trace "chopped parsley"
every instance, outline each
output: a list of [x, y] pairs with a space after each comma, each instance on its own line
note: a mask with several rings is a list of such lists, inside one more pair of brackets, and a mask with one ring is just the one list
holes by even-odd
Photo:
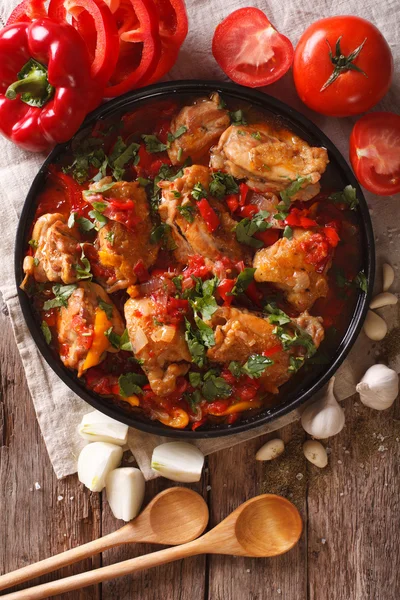
[[50, 329], [46, 321], [42, 321], [41, 325], [41, 329], [44, 336], [45, 340], [48, 345], [51, 343], [52, 337]]
[[104, 334], [108, 339], [112, 346], [116, 348], [116, 349], [120, 349], [120, 336], [116, 333], [115, 333], [113, 329], [114, 329], [112, 325], [111, 327], [104, 332]]
[[247, 267], [239, 273], [234, 286], [230, 294], [235, 296], [239, 294], [244, 293], [245, 291], [254, 279], [254, 274], [257, 269]]
[[275, 304], [271, 302], [264, 307], [265, 312], [270, 313], [268, 318], [270, 323], [273, 324], [284, 325], [291, 322], [290, 317], [283, 311], [278, 308]]
[[241, 375], [246, 375], [253, 379], [261, 377], [267, 367], [272, 365], [275, 362], [269, 358], [259, 354], [252, 354], [248, 359], [244, 365], [242, 365], [236, 361], [231, 361], [228, 367], [231, 373], [238, 379]]
[[[95, 195], [102, 194], [112, 188], [115, 184], [115, 182], [113, 182], [104, 185], [96, 189], [89, 189], [84, 191], [83, 194], [85, 197], [89, 197]], [[104, 205], [105, 209], [106, 205]]]
[[288, 371], [296, 373], [303, 365], [304, 363], [304, 357], [302, 356], [295, 356], [291, 355], [289, 359], [289, 364]]
[[201, 337], [200, 333], [193, 328], [188, 320], [185, 317], [185, 339], [188, 345], [188, 347], [194, 363], [201, 368], [204, 367], [206, 360], [206, 349]]
[[167, 137], [168, 141], [168, 147], [169, 147], [171, 143], [183, 135], [187, 131], [187, 127], [183, 125], [177, 129], [175, 133], [169, 132]]
[[225, 173], [221, 171], [212, 172], [210, 185], [209, 187], [211, 196], [218, 198], [221, 198], [229, 194], [236, 194], [240, 191], [237, 183], [232, 175]]
[[47, 310], [64, 306], [65, 307], [67, 306], [69, 297], [72, 295], [73, 291], [77, 288], [77, 284], [72, 284], [66, 285], [56, 284], [52, 287], [52, 291], [55, 297], [53, 299], [45, 301], [43, 305], [43, 310]]
[[355, 188], [348, 184], [343, 191], [334, 193], [329, 196], [329, 199], [333, 201], [334, 203], [338, 203], [346, 205], [348, 209], [352, 210], [356, 209], [359, 203], [357, 196], [357, 192]]
[[274, 328], [273, 333], [278, 337], [282, 344], [284, 350], [286, 351], [295, 346], [299, 346], [303, 347], [306, 351], [306, 357], [309, 358], [315, 354], [316, 348], [311, 336], [307, 332], [303, 330], [299, 327], [296, 327], [292, 333], [285, 328], [279, 325]]
[[197, 182], [193, 188], [192, 192], [191, 193], [192, 197], [197, 201], [199, 201], [203, 198], [207, 198], [208, 192], [207, 194], [207, 190], [204, 187], [200, 182]]
[[191, 298], [190, 299], [190, 303], [195, 314], [201, 314], [202, 319], [209, 320], [216, 311], [218, 307], [214, 294], [219, 281], [217, 277], [204, 281], [198, 280]]
[[261, 134], [258, 130], [257, 132], [254, 132], [250, 135], [254, 138], [258, 140], [259, 140], [263, 139], [261, 138]]
[[38, 267], [36, 266], [38, 266], [40, 261], [39, 260], [39, 259], [35, 257], [33, 260], [34, 266]]
[[172, 278], [172, 282], [173, 282], [178, 292], [181, 292], [182, 290], [182, 285], [183, 275], [179, 275]]
[[245, 218], [240, 221], [235, 228], [236, 237], [239, 242], [255, 248], [259, 248], [263, 247], [263, 242], [253, 237], [255, 233], [262, 232], [271, 227], [271, 223], [266, 222], [265, 220], [270, 214], [268, 211], [262, 210], [251, 218]]
[[247, 125], [247, 121], [245, 116], [242, 110], [240, 109], [235, 111], [229, 112], [229, 114], [232, 125]]
[[[293, 231], [291, 227], [290, 226], [286, 226], [283, 232], [283, 237], [289, 239], [289, 240], [292, 239], [293, 235]], [[277, 215], [275, 215], [274, 217], [275, 219]]]
[[120, 375], [118, 382], [119, 386], [119, 390], [121, 397], [125, 398], [129, 397], [133, 395], [143, 394], [142, 386], [147, 383], [147, 378], [143, 375], [131, 372], [126, 374]]
[[279, 220], [283, 220], [287, 216], [290, 206], [291, 202], [291, 198], [299, 192], [302, 188], [304, 184], [310, 182], [310, 177], [305, 177], [299, 176], [294, 180], [290, 183], [288, 187], [280, 192], [281, 201], [278, 205], [279, 213], [274, 217], [276, 218], [280, 217]]
[[154, 227], [150, 235], [150, 241], [152, 244], [156, 244], [160, 242], [162, 243], [162, 247], [168, 250], [174, 250], [176, 247], [175, 243], [172, 238], [171, 233], [171, 226], [165, 223], [161, 223], [160, 225]]
[[99, 297], [97, 298], [98, 302], [99, 308], [104, 311], [106, 315], [109, 320], [112, 318], [113, 314], [113, 306], [109, 304], [104, 301]]
[[191, 224], [194, 220], [194, 214], [196, 210], [195, 206], [194, 206], [190, 204], [186, 204], [177, 207], [178, 211], [185, 220]]
[[357, 275], [354, 280], [355, 285], [361, 290], [366, 293], [367, 293], [368, 289], [368, 281], [366, 276], [364, 272], [360, 271]]
[[37, 249], [38, 247], [38, 241], [33, 239], [30, 239], [28, 243], [32, 248]]
[[151, 183], [151, 180], [146, 178], [138, 177], [137, 180], [139, 184], [141, 187], [145, 187]]
[[225, 379], [217, 375], [211, 370], [204, 375], [204, 381], [201, 390], [203, 397], [209, 402], [211, 402], [218, 398], [229, 398], [232, 394], [232, 387], [227, 383]]
[[112, 175], [114, 179], [121, 180], [125, 173], [125, 166], [129, 161], [133, 159], [133, 163], [134, 165], [138, 164], [139, 160], [138, 150], [140, 149], [140, 145], [133, 142], [131, 144], [127, 145], [120, 136], [119, 136], [108, 158], [108, 163], [112, 170]]
[[86, 233], [94, 229], [95, 229], [95, 223], [84, 217], [76, 217], [76, 213], [72, 213], [74, 216], [74, 220], [78, 225], [81, 232]]
[[109, 230], [105, 236], [105, 238], [109, 243], [112, 247], [114, 244], [115, 236], [115, 232], [111, 230], [110, 231]]
[[162, 152], [166, 150], [167, 150], [167, 145], [163, 143], [154, 135], [143, 135], [141, 136], [145, 143], [146, 151], [151, 154], [156, 153]]
[[[133, 351], [132, 345], [130, 341], [129, 334], [126, 328], [120, 337], [115, 331], [114, 333], [113, 327], [108, 328], [104, 333], [114, 347], [120, 350], [131, 352]], [[136, 359], [139, 363], [141, 362], [137, 359]]]
[[78, 280], [86, 279], [91, 280], [93, 276], [91, 272], [91, 268], [89, 260], [86, 257], [84, 252], [83, 245], [81, 245], [82, 249], [82, 252], [80, 260], [80, 265], [79, 263], [75, 265], [74, 264]]
[[97, 210], [93, 210], [89, 212], [89, 216], [94, 219], [95, 219], [98, 224], [96, 225], [95, 223], [95, 227], [96, 231], [98, 231], [108, 223], [108, 218], [102, 214], [102, 213]]

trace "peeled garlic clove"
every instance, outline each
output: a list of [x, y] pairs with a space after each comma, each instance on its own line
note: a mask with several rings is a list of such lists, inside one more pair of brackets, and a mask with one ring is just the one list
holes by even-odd
[[369, 309], [363, 326], [364, 332], [367, 336], [369, 338], [374, 341], [378, 341], [382, 340], [385, 336], [388, 330], [387, 325], [383, 318], [378, 315]]
[[270, 440], [263, 445], [256, 453], [256, 460], [261, 461], [267, 461], [272, 460], [276, 458], [281, 455], [284, 451], [284, 442], [280, 439], [276, 439]]
[[172, 442], [162, 444], [156, 447], [153, 452], [151, 464], [152, 469], [169, 480], [180, 482], [196, 482], [200, 480], [204, 461], [204, 456], [200, 450], [195, 446], [191, 444], [183, 442]]
[[384, 265], [383, 263], [383, 291], [385, 292], [390, 288], [393, 283], [395, 275], [393, 267], [389, 264], [385, 263]]
[[128, 426], [113, 419], [98, 411], [93, 411], [85, 415], [84, 415], [78, 428], [78, 432], [81, 437], [92, 442], [105, 442], [123, 446], [127, 443], [128, 430]]
[[397, 373], [393, 370], [382, 364], [377, 364], [369, 368], [364, 375], [359, 384], [355, 387], [360, 396], [361, 402], [365, 405], [376, 410], [384, 410], [390, 407], [398, 396], [399, 390], [399, 379]]
[[324, 439], [336, 435], [343, 429], [345, 421], [344, 411], [338, 403], [333, 393], [334, 377], [332, 377], [325, 393], [317, 400], [306, 407], [301, 416], [301, 422], [304, 429], [308, 434], [318, 439]]
[[122, 459], [123, 452], [121, 447], [113, 444], [102, 442], [94, 442], [84, 447], [81, 452], [78, 459], [78, 475], [79, 481], [83, 483], [87, 488], [94, 492], [100, 492], [105, 486], [105, 482], [107, 474], [118, 467]]
[[307, 460], [319, 468], [323, 468], [327, 466], [328, 462], [328, 458], [326, 450], [323, 445], [319, 442], [315, 440], [307, 440], [303, 445], [303, 452]]
[[115, 469], [109, 473], [106, 478], [106, 493], [108, 502], [115, 518], [130, 521], [138, 515], [144, 498], [145, 488], [145, 480], [143, 474], [139, 469], [130, 467]]
[[379, 294], [372, 299], [370, 305], [370, 309], [375, 309], [383, 307], [389, 305], [393, 305], [397, 304], [398, 300], [397, 296], [389, 292], [384, 292], [380, 294]]

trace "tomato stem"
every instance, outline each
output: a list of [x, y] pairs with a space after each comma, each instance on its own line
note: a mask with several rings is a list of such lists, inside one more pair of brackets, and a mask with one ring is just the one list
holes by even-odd
[[340, 46], [342, 36], [340, 36], [337, 41], [335, 47], [335, 55], [333, 54], [331, 46], [328, 40], [326, 40], [329, 50], [329, 57], [334, 67], [332, 74], [321, 88], [321, 92], [334, 82], [342, 73], [351, 70], [356, 71], [362, 74], [366, 77], [368, 77], [364, 71], [354, 64], [354, 60], [358, 57], [367, 39], [367, 38], [354, 50], [347, 56], [343, 55]]

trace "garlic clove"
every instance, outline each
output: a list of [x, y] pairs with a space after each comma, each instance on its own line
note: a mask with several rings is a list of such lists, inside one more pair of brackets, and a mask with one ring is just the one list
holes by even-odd
[[397, 373], [385, 365], [381, 364], [377, 364], [369, 368], [364, 375], [359, 384], [355, 387], [360, 396], [360, 400], [364, 405], [377, 410], [384, 410], [392, 406], [399, 393], [399, 379]]
[[85, 485], [89, 489], [94, 492], [100, 492], [105, 486], [105, 482], [107, 474], [118, 467], [122, 459], [123, 452], [121, 447], [113, 444], [102, 442], [95, 442], [89, 444], [82, 449], [78, 459], [78, 475], [79, 481]]
[[115, 518], [129, 521], [135, 518], [139, 514], [141, 506], [143, 502], [145, 490], [145, 480], [143, 474], [139, 469], [131, 467], [117, 468], [107, 474], [106, 481], [106, 493], [108, 502]]
[[328, 463], [328, 458], [326, 450], [323, 445], [319, 442], [315, 440], [307, 440], [303, 445], [303, 452], [307, 460], [316, 466], [320, 468], [325, 468]]
[[280, 439], [276, 439], [270, 440], [263, 445], [257, 452], [255, 458], [259, 461], [267, 461], [272, 460], [276, 458], [281, 455], [284, 451], [284, 442]]
[[127, 443], [128, 426], [115, 420], [96, 410], [83, 416], [82, 420], [78, 427], [78, 432], [81, 437], [92, 442], [105, 442], [123, 446]]
[[197, 447], [191, 444], [183, 442], [162, 443], [153, 450], [151, 465], [152, 469], [168, 479], [178, 482], [196, 482], [200, 480], [204, 461], [204, 455]]
[[373, 311], [369, 310], [365, 319], [363, 327], [364, 332], [368, 338], [374, 341], [378, 341], [382, 340], [385, 336], [388, 330], [387, 325], [384, 319], [375, 313]]
[[383, 292], [374, 297], [371, 301], [370, 305], [370, 309], [375, 309], [383, 307], [389, 305], [393, 305], [397, 304], [398, 300], [397, 296], [389, 292]]
[[384, 265], [383, 263], [383, 291], [386, 292], [390, 288], [393, 283], [395, 277], [395, 273], [393, 267], [389, 264], [385, 263]]
[[338, 403], [334, 395], [333, 389], [334, 383], [334, 377], [332, 377], [328, 385], [326, 392], [315, 401], [307, 406], [303, 412], [301, 418], [301, 422], [304, 429], [308, 434], [318, 439], [324, 439], [336, 435], [343, 429], [345, 422], [345, 418], [344, 411]]

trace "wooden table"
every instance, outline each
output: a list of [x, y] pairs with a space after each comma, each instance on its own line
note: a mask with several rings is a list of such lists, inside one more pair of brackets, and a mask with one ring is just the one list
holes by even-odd
[[[288, 554], [274, 559], [257, 559], [217, 556], [197, 557], [62, 596], [63, 600], [284, 600], [398, 600], [400, 596], [400, 493], [399, 489], [400, 439], [399, 407], [380, 413], [364, 408], [356, 398], [344, 402], [347, 422], [344, 431], [326, 444], [331, 449], [329, 466], [322, 471], [306, 462], [300, 449], [305, 436], [299, 424], [286, 427], [279, 434], [286, 443], [285, 456], [270, 463], [256, 463], [254, 453], [271, 435], [209, 456], [202, 483], [192, 486], [207, 499], [210, 509], [210, 526], [216, 524], [243, 501], [264, 491], [279, 493], [291, 499], [299, 509], [304, 520], [304, 531], [299, 545]], [[122, 524], [113, 518], [104, 496], [84, 489], [75, 476], [59, 481], [55, 478], [39, 429], [4, 304], [0, 317], [1, 344], [0, 357], [1, 394], [0, 403], [0, 571], [6, 572], [91, 540], [112, 531]], [[140, 545], [117, 549], [62, 571], [60, 575], [65, 576], [156, 550], [155, 546]], [[146, 501], [170, 483], [163, 478], [147, 484]]]

